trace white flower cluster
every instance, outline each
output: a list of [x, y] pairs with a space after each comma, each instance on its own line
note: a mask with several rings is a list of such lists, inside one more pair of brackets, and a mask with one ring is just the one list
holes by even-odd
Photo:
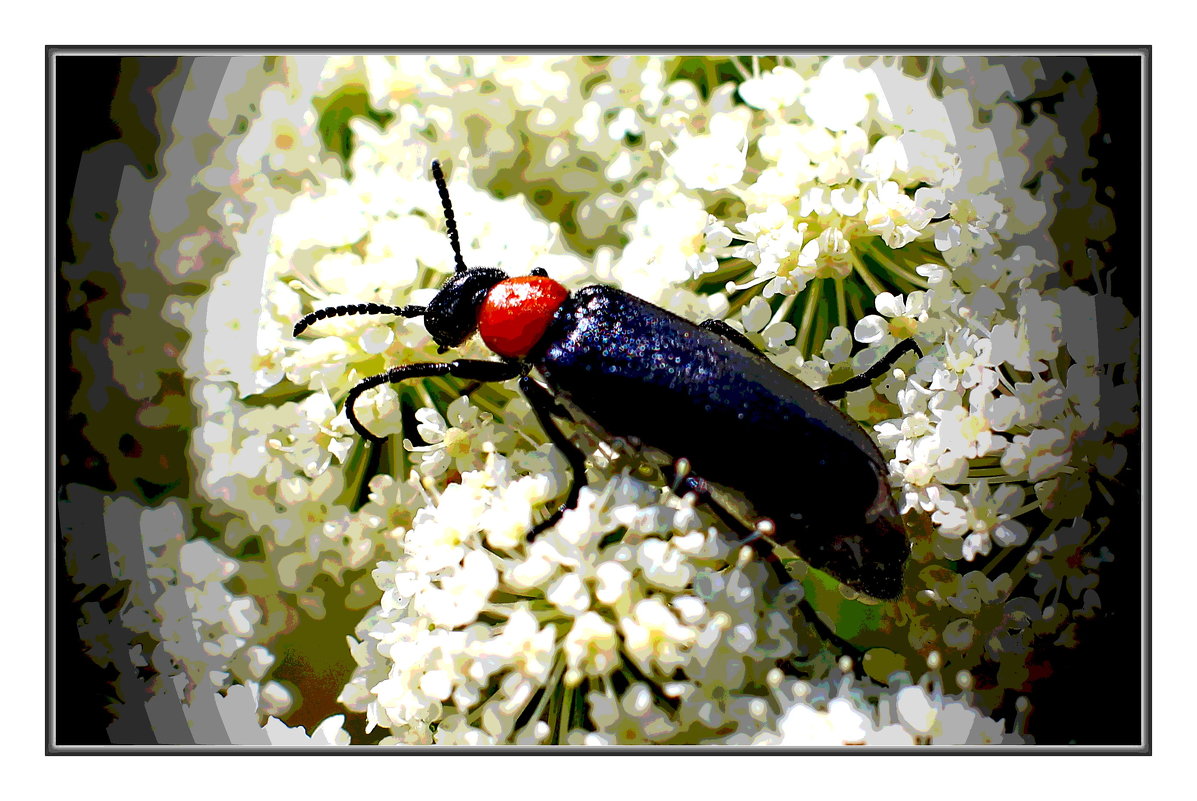
[[[531, 545], [523, 541], [535, 509], [556, 495], [543, 474], [515, 475], [511, 461], [492, 453], [484, 470], [468, 471], [419, 512], [401, 542], [402, 558], [380, 564], [373, 574], [383, 592], [382, 605], [363, 621], [351, 646], [359, 666], [341, 698], [350, 709], [366, 712], [369, 726], [386, 726], [398, 742], [496, 743], [697, 741], [754, 729], [768, 720], [765, 677], [779, 659], [798, 654], [792, 607], [764, 602], [763, 594], [801, 598], [798, 584], [779, 589], [767, 568], [744, 553], [738, 559], [715, 529], [703, 527], [694, 506], [626, 475], [583, 490], [579, 505]], [[629, 692], [640, 700], [625, 704]]]
[[627, 476], [612, 478], [603, 487], [583, 490], [578, 506], [531, 546], [521, 541], [535, 507], [549, 497], [541, 475], [513, 476], [509, 461], [492, 453], [485, 470], [469, 471], [420, 512], [401, 542], [403, 558], [378, 565], [373, 576], [383, 592], [382, 603], [361, 622], [349, 646], [359, 667], [340, 697], [348, 709], [366, 713], [368, 730], [380, 725], [391, 732], [382, 744], [583, 744], [696, 743], [816, 745], [864, 742], [887, 744], [1002, 742], [1016, 736], [959, 700], [932, 699], [919, 687], [890, 691], [867, 681], [850, 693], [852, 677], [824, 686], [783, 677], [779, 661], [812, 662], [819, 646], [796, 612], [804, 588], [794, 580], [784, 583], [747, 548], [729, 552], [727, 534], [705, 525], [691, 503]]
[[[987, 715], [1027, 682], [1027, 654], [1098, 608], [1097, 574], [1111, 552], [1095, 543], [1105, 527], [1090, 511], [1128, 459], [1119, 437], [1137, 427], [1138, 323], [1115, 296], [1066, 277], [1050, 239], [1061, 178], [1048, 168], [1071, 142], [1046, 115], [1025, 126], [1014, 103], [1037, 85], [985, 60], [820, 59], [724, 60], [737, 81], [678, 79], [679, 63], [658, 57], [401, 57], [280, 58], [268, 69], [233, 58], [205, 135], [220, 135], [202, 171], [203, 221], [156, 254], [163, 287], [206, 284], [202, 296], [159, 294], [163, 317], [191, 336], [177, 360], [190, 396], [191, 505], [210, 537], [178, 542], [201, 575], [186, 608], [211, 634], [185, 672], [221, 686], [262, 682], [260, 713], [284, 714], [289, 699], [266, 684], [283, 621], [325, 616], [332, 609], [368, 610], [349, 639], [342, 703], [391, 743], [981, 743], [1014, 737]], [[466, 263], [524, 274], [539, 266], [570, 287], [611, 283], [693, 320], [724, 318], [800, 379], [817, 388], [861, 373], [904, 338], [920, 346], [873, 386], [848, 394], [844, 410], [876, 433], [915, 543], [906, 596], [891, 608], [823, 591], [814, 570], [783, 577], [710, 520], [707, 511], [630, 472], [605, 443], [590, 443], [591, 486], [556, 526], [529, 544], [526, 531], [564, 496], [569, 471], [513, 388], [429, 378], [365, 392], [355, 407], [363, 424], [392, 443], [368, 453], [347, 423], [342, 400], [353, 385], [394, 365], [440, 359], [420, 319], [351, 315], [323, 320], [298, 339], [291, 326], [309, 310], [346, 303], [425, 304], [453, 268], [440, 199], [426, 171], [433, 157], [449, 164], [449, 188]], [[866, 680], [846, 677], [798, 604], [805, 597], [829, 618], [867, 634]], [[236, 562], [248, 596], [261, 599], [266, 626], [232, 595], [208, 598]], [[958, 680], [959, 698], [910, 678], [929, 662]], [[160, 360], [124, 358], [109, 344], [131, 385], [154, 373]], [[971, 687], [970, 672], [996, 662], [997, 687]], [[181, 160], [201, 134], [179, 130], [168, 156]], [[745, 442], [744, 458], [786, 460], [763, 443]], [[175, 643], [163, 617], [151, 615], [153, 639]], [[151, 405], [166, 408], [184, 396], [159, 390]], [[468, 342], [460, 356], [486, 358], [479, 342]], [[1039, 73], [1038, 88], [1062, 79]]]

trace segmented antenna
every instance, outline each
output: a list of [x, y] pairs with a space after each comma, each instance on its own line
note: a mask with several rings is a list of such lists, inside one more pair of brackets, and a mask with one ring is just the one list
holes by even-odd
[[292, 335], [298, 337], [308, 327], [319, 320], [331, 317], [350, 315], [381, 314], [389, 314], [406, 317], [414, 317], [421, 316], [426, 312], [426, 307], [412, 305], [399, 307], [373, 303], [362, 303], [323, 308], [306, 315], [296, 323]]
[[439, 161], [434, 160], [431, 165], [434, 178], [440, 197], [444, 212], [450, 241], [455, 257], [456, 272], [463, 272], [467, 270], [462, 255], [459, 242], [459, 237], [455, 220], [444, 175]]

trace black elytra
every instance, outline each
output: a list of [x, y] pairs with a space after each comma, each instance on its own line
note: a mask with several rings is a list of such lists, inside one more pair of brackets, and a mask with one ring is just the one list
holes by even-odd
[[[551, 442], [565, 454], [573, 475], [567, 498], [553, 513], [532, 528], [529, 539], [557, 523], [575, 505], [586, 482], [585, 456], [555, 422], [572, 416], [562, 400], [588, 416], [609, 435], [642, 442], [681, 460], [688, 466], [687, 486], [706, 486], [706, 482], [736, 490], [750, 504], [768, 541], [789, 545], [802, 559], [856, 590], [881, 600], [901, 595], [904, 569], [911, 547], [891, 492], [886, 462], [871, 437], [832, 402], [875, 381], [903, 355], [918, 346], [905, 339], [866, 372], [840, 384], [814, 390], [772, 363], [749, 339], [721, 321], [692, 322], [616, 288], [594, 284], [570, 293], [537, 268], [530, 276], [511, 278], [499, 269], [465, 267], [443, 171], [435, 160], [431, 167], [442, 202], [457, 269], [427, 306], [344, 305], [309, 313], [294, 326], [296, 335], [321, 318], [358, 314], [421, 316], [441, 352], [458, 346], [477, 331], [502, 360], [460, 360], [402, 365], [361, 381], [346, 395], [346, 413], [355, 430], [370, 443], [382, 442], [357, 420], [353, 405], [364, 390], [420, 377], [449, 375], [482, 382], [516, 380]], [[511, 341], [529, 327], [540, 334], [524, 344]], [[544, 385], [530, 375], [535, 369]]]

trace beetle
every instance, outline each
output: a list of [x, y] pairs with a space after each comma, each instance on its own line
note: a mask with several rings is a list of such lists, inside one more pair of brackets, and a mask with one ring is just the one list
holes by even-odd
[[[562, 431], [555, 420], [573, 418], [572, 407], [612, 436], [643, 443], [678, 458], [665, 475], [709, 503], [731, 525], [745, 526], [712, 499], [711, 485], [738, 489], [759, 522], [749, 538], [789, 544], [805, 561], [854, 589], [878, 599], [897, 599], [910, 546], [888, 483], [886, 462], [870, 435], [833, 403], [851, 391], [866, 387], [916, 345], [906, 339], [864, 373], [839, 384], [813, 389], [771, 362], [746, 336], [718, 319], [694, 323], [617, 288], [593, 284], [571, 293], [540, 267], [525, 276], [510, 276], [496, 268], [465, 266], [445, 178], [438, 161], [430, 165], [444, 212], [456, 269], [426, 306], [366, 303], [320, 308], [295, 324], [295, 337], [318, 320], [341, 315], [374, 314], [421, 317], [442, 354], [478, 333], [498, 361], [471, 359], [401, 365], [361, 381], [349, 391], [344, 404], [350, 424], [369, 443], [385, 441], [364, 428], [353, 411], [356, 400], [370, 388], [415, 378], [448, 375], [480, 382], [515, 380], [551, 442], [566, 456], [573, 478], [562, 505], [531, 529], [529, 540], [558, 522], [575, 505], [586, 482], [585, 455]], [[785, 464], [770, 457], [785, 453]]]

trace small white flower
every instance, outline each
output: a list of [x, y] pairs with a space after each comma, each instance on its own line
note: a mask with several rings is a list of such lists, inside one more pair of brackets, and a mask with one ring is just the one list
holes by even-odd
[[905, 300], [901, 295], [896, 296], [888, 292], [882, 292], [875, 298], [875, 306], [881, 315], [868, 315], [858, 320], [854, 330], [854, 335], [857, 340], [864, 343], [872, 343], [880, 341], [888, 335], [898, 339], [905, 339], [914, 335], [918, 330], [920, 322], [925, 322], [929, 317], [926, 307], [926, 297], [923, 291], [913, 291]]
[[711, 133], [697, 136], [687, 135], [679, 138], [675, 149], [667, 160], [683, 185], [691, 189], [718, 190], [731, 186], [740, 180], [745, 170], [747, 145], [743, 127], [734, 123], [725, 115], [719, 115], [711, 121]]
[[895, 181], [885, 181], [877, 191], [870, 189], [866, 198], [865, 219], [869, 231], [881, 236], [887, 245], [892, 248], [899, 248], [917, 238], [920, 232], [932, 218], [932, 212], [917, 205], [914, 200], [905, 194]]
[[758, 336], [764, 342], [766, 349], [775, 350], [785, 347], [796, 334], [796, 330], [792, 324], [783, 320], [776, 323], [770, 323], [773, 311], [769, 303], [759, 296], [754, 296], [741, 312], [741, 323], [746, 334]]
[[1015, 435], [1003, 454], [1001, 460], [1002, 467], [1011, 475], [1025, 474], [1031, 481], [1038, 481], [1051, 476], [1067, 465], [1071, 454], [1071, 443], [1067, 433], [1055, 428], [1046, 427], [1034, 430], [1030, 435]]
[[460, 396], [451, 402], [446, 411], [446, 417], [442, 417], [434, 408], [423, 408], [416, 411], [415, 416], [418, 421], [417, 431], [428, 444], [423, 446], [415, 446], [405, 439], [404, 444], [409, 451], [419, 454], [418, 459], [421, 472], [429, 476], [440, 476], [451, 466], [460, 471], [477, 468], [485, 456], [486, 446], [493, 445], [497, 432], [489, 414], [482, 412], [472, 405], [467, 396]]
[[663, 741], [676, 731], [676, 726], [654, 701], [651, 690], [645, 683], [631, 684], [618, 700], [600, 693], [591, 693], [586, 697], [590, 707], [590, 716], [601, 735], [593, 742], [614, 744], [656, 742]]
[[824, 63], [818, 74], [808, 82], [808, 91], [801, 99], [803, 107], [815, 125], [834, 131], [842, 131], [854, 126], [865, 118], [869, 109], [869, 95], [882, 94], [875, 78], [870, 71], [858, 71], [848, 68], [842, 57], [833, 57]]
[[576, 686], [584, 677], [600, 677], [610, 674], [619, 664], [619, 641], [616, 629], [601, 616], [593, 612], [585, 612], [577, 617], [563, 644], [567, 668], [564, 679], [568, 686]]
[[875, 143], [870, 153], [862, 158], [860, 168], [861, 179], [866, 182], [886, 182], [897, 172], [904, 172], [908, 169], [909, 163], [908, 157], [902, 144], [898, 138], [891, 136], [885, 136]]
[[693, 278], [698, 279], [705, 274], [717, 270], [719, 265], [717, 259], [730, 244], [732, 240], [732, 233], [724, 224], [713, 215], [708, 215], [708, 220], [700, 235], [696, 236], [693, 243], [693, 253], [687, 256], [686, 264]]
[[598, 581], [596, 596], [600, 602], [613, 607], [626, 595], [627, 589], [632, 579], [632, 575], [628, 569], [618, 562], [614, 561], [605, 561], [596, 568], [596, 577]]
[[667, 675], [684, 662], [686, 650], [696, 642], [697, 636], [693, 629], [680, 623], [670, 609], [657, 598], [649, 598], [636, 603], [630, 614], [622, 617], [620, 623], [627, 652], [642, 670], [651, 670], [655, 667]]
[[738, 92], [745, 102], [756, 108], [771, 111], [779, 111], [795, 103], [805, 87], [805, 80], [796, 70], [783, 66], [779, 66], [757, 77], [748, 79], [739, 85]]
[[549, 587], [546, 593], [546, 599], [563, 612], [568, 615], [575, 617], [587, 611], [590, 605], [590, 597], [580, 577], [575, 573], [570, 572], [562, 576]]
[[852, 273], [851, 244], [840, 229], [827, 227], [803, 246], [798, 258], [798, 265], [815, 277], [820, 278], [846, 278]]
[[501, 635], [493, 641], [491, 648], [513, 667], [525, 676], [539, 683], [544, 683], [549, 677], [556, 645], [556, 628], [551, 624], [540, 627], [536, 617], [524, 606], [519, 606], [510, 615]]
[[462, 564], [449, 575], [441, 579], [439, 587], [433, 586], [418, 595], [415, 601], [416, 611], [427, 616], [438, 625], [453, 628], [473, 622], [498, 584], [498, 575], [489, 558], [482, 552], [470, 551], [465, 556]]
[[757, 265], [753, 279], [749, 284], [765, 283], [764, 296], [769, 298], [778, 293], [791, 295], [801, 291], [810, 280], [809, 274], [798, 266], [798, 256], [803, 244], [807, 223], [797, 224], [781, 204], [772, 204], [765, 211], [749, 215], [745, 222], [737, 224], [737, 229], [749, 240], [747, 244], [734, 249], [733, 255], [748, 259]]

